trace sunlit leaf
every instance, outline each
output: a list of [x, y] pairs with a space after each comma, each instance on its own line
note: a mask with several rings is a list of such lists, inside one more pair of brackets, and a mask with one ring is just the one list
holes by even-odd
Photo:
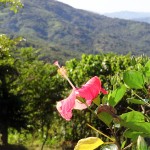
[[103, 144], [104, 142], [100, 139], [96, 137], [89, 137], [87, 138], [86, 138], [79, 140], [77, 144], [74, 149], [75, 150], [93, 150]]
[[122, 124], [122, 126], [123, 126], [130, 129], [134, 131], [142, 132], [146, 134], [145, 135], [146, 137], [150, 137], [150, 123], [148, 122], [125, 122], [120, 124]]
[[109, 100], [109, 104], [114, 107], [114, 106], [118, 104], [118, 103], [122, 98], [124, 95], [126, 91], [126, 88], [123, 84], [122, 86], [111, 93], [110, 93], [109, 97], [110, 95]]
[[106, 104], [108, 101], [108, 95], [104, 95], [102, 99], [102, 104]]
[[123, 135], [127, 138], [131, 138], [132, 140], [136, 141], [139, 135], [145, 136], [146, 138], [147, 134], [146, 133], [137, 131], [134, 131], [130, 129], [127, 129], [124, 133]]
[[139, 112], [135, 111], [133, 111], [123, 114], [120, 116], [121, 120], [121, 125], [132, 130], [132, 131], [136, 131], [146, 133], [146, 136], [149, 137], [150, 137], [150, 129], [149, 131], [150, 127], [150, 123], [149, 122], [145, 122], [145, 118], [143, 114]]
[[100, 105], [100, 97], [98, 96], [92, 101], [98, 106]]
[[123, 79], [126, 85], [130, 87], [131, 88], [138, 89], [142, 89], [144, 84], [144, 78], [142, 73], [137, 71], [131, 70], [129, 71], [125, 71], [123, 75]]
[[145, 102], [139, 99], [130, 98], [126, 99], [131, 103], [135, 104], [139, 104], [144, 105], [145, 103]]
[[125, 141], [127, 140], [123, 141], [121, 145], [121, 149], [123, 149], [127, 141]]
[[137, 111], [130, 111], [132, 112], [125, 113], [120, 116], [122, 120], [124, 120], [126, 122], [144, 122], [144, 118], [145, 118], [143, 114]]
[[145, 68], [144, 72], [147, 77], [150, 77], [150, 60], [145, 64]]

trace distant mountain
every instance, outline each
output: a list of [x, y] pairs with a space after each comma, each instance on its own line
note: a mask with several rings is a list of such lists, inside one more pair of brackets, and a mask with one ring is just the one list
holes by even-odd
[[150, 24], [150, 17], [140, 17], [142, 18], [137, 18], [133, 19], [133, 20], [141, 22], [145, 22]]
[[31, 44], [35, 47], [41, 48], [41, 53], [45, 53], [45, 58], [52, 60], [57, 59], [61, 60], [68, 59], [75, 57], [79, 57], [83, 53], [92, 54], [96, 54], [100, 52], [110, 52], [110, 51], [123, 54], [130, 52], [134, 54], [140, 54], [145, 53], [150, 55], [150, 25], [146, 23], [141, 23], [133, 21], [111, 18], [101, 15], [82, 10], [76, 9], [70, 6], [54, 0], [24, 0], [24, 7], [17, 15], [5, 9], [1, 9], [0, 14], [0, 33], [6, 33], [12, 36], [24, 36], [27, 40], [26, 46]]
[[135, 12], [125, 11], [121, 11], [119, 12], [107, 13], [103, 14], [108, 17], [114, 18], [125, 19], [129, 20], [133, 20], [137, 21], [150, 23], [150, 12]]

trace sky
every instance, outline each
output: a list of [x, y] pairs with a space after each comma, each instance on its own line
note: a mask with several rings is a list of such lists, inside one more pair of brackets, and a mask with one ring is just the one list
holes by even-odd
[[57, 0], [64, 3], [65, 3], [74, 7], [77, 8], [86, 10], [99, 13], [107, 13], [114, 12], [125, 11], [142, 12], [150, 12], [150, 0]]

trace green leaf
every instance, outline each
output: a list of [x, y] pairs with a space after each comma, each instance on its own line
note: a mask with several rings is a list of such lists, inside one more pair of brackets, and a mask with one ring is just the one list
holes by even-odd
[[106, 95], [104, 95], [102, 99], [102, 104], [104, 104], [102, 105], [107, 104], [108, 100], [108, 94]]
[[135, 104], [139, 104], [144, 105], [145, 103], [146, 102], [139, 100], [141, 99], [128, 98], [127, 100], [131, 103]]
[[150, 137], [150, 123], [148, 122], [123, 122], [125, 123], [121, 122], [121, 125], [130, 129], [134, 131], [142, 132], [146, 134], [145, 135], [146, 137]]
[[146, 143], [143, 137], [142, 136], [138, 136], [137, 143], [137, 150], [148, 150], [147, 144]]
[[89, 138], [85, 138], [78, 141], [77, 145], [76, 145], [74, 150], [93, 150], [103, 144], [104, 142], [100, 139], [96, 137], [87, 137]]
[[98, 106], [100, 105], [100, 97], [98, 96], [92, 101]]
[[123, 74], [123, 79], [126, 85], [130, 87], [131, 88], [138, 89], [142, 89], [144, 85], [144, 78], [142, 73], [137, 71], [131, 70], [129, 71], [125, 71]]
[[146, 133], [146, 136], [149, 137], [150, 135], [150, 129], [149, 131], [150, 127], [150, 123], [149, 122], [145, 122], [144, 118], [145, 120], [145, 118], [143, 114], [139, 112], [135, 111], [133, 111], [123, 114], [120, 116], [121, 120], [121, 125], [132, 130], [132, 131], [136, 131]]
[[125, 141], [127, 140], [123, 141], [121, 145], [121, 149], [123, 149], [124, 148], [127, 141]]
[[98, 114], [98, 118], [101, 120], [109, 127], [111, 122], [113, 121], [113, 119], [112, 115], [108, 114], [110, 113], [104, 112], [102, 112]]
[[124, 95], [126, 91], [126, 89], [125, 85], [122, 85], [122, 86], [111, 93], [110, 92], [109, 99], [109, 104], [114, 107], [114, 106], [118, 104], [118, 103], [122, 98]]
[[123, 121], [126, 122], [144, 122], [144, 118], [145, 118], [143, 114], [137, 111], [130, 111], [132, 112], [125, 113], [120, 116]]
[[139, 135], [141, 135], [145, 137], [148, 136], [146, 133], [137, 131], [134, 131], [130, 129], [128, 129], [124, 132], [124, 136], [127, 138], [130, 138], [135, 141], [136, 141]]
[[144, 74], [145, 72], [146, 77], [150, 77], [150, 59], [145, 65], [145, 69]]

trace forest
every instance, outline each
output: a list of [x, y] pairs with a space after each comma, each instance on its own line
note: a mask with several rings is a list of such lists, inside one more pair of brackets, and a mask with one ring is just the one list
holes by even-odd
[[[106, 149], [124, 150], [128, 149], [147, 150], [150, 148], [150, 91], [150, 58], [146, 55], [135, 56], [130, 54], [101, 53], [97, 54], [82, 54], [81, 58], [74, 58], [64, 62], [57, 60], [52, 63], [43, 60], [39, 49], [34, 48], [30, 46], [22, 46], [25, 41], [24, 37], [17, 37], [11, 38], [5, 34], [0, 34], [0, 137], [0, 149], [9, 149], [30, 150], [38, 148], [42, 150], [53, 149], [68, 149], [83, 150], [88, 148], [92, 149], [96, 149], [108, 150]], [[19, 1], [5, 0], [0, 3], [13, 11], [17, 12], [19, 7], [23, 6]]]
[[70, 6], [60, 2], [56, 0], [31, 0], [23, 0], [23, 7], [17, 14], [9, 10], [8, 7], [1, 8], [0, 15], [0, 33], [7, 34], [10, 38], [17, 37], [22, 37], [26, 39], [26, 42], [22, 43], [26, 46], [31, 46], [35, 48], [40, 49], [43, 55], [43, 59], [48, 61], [53, 62], [57, 59], [62, 62], [64, 62], [72, 58], [81, 58], [82, 53], [91, 54], [98, 54], [101, 52], [105, 53], [114, 52], [118, 54], [127, 54], [130, 52], [135, 55], [148, 54], [146, 55], [150, 56], [150, 50], [149, 52], [150, 42], [150, 24], [142, 22], [112, 18], [107, 17], [103, 15], [98, 14], [82, 10], [76, 9]]

